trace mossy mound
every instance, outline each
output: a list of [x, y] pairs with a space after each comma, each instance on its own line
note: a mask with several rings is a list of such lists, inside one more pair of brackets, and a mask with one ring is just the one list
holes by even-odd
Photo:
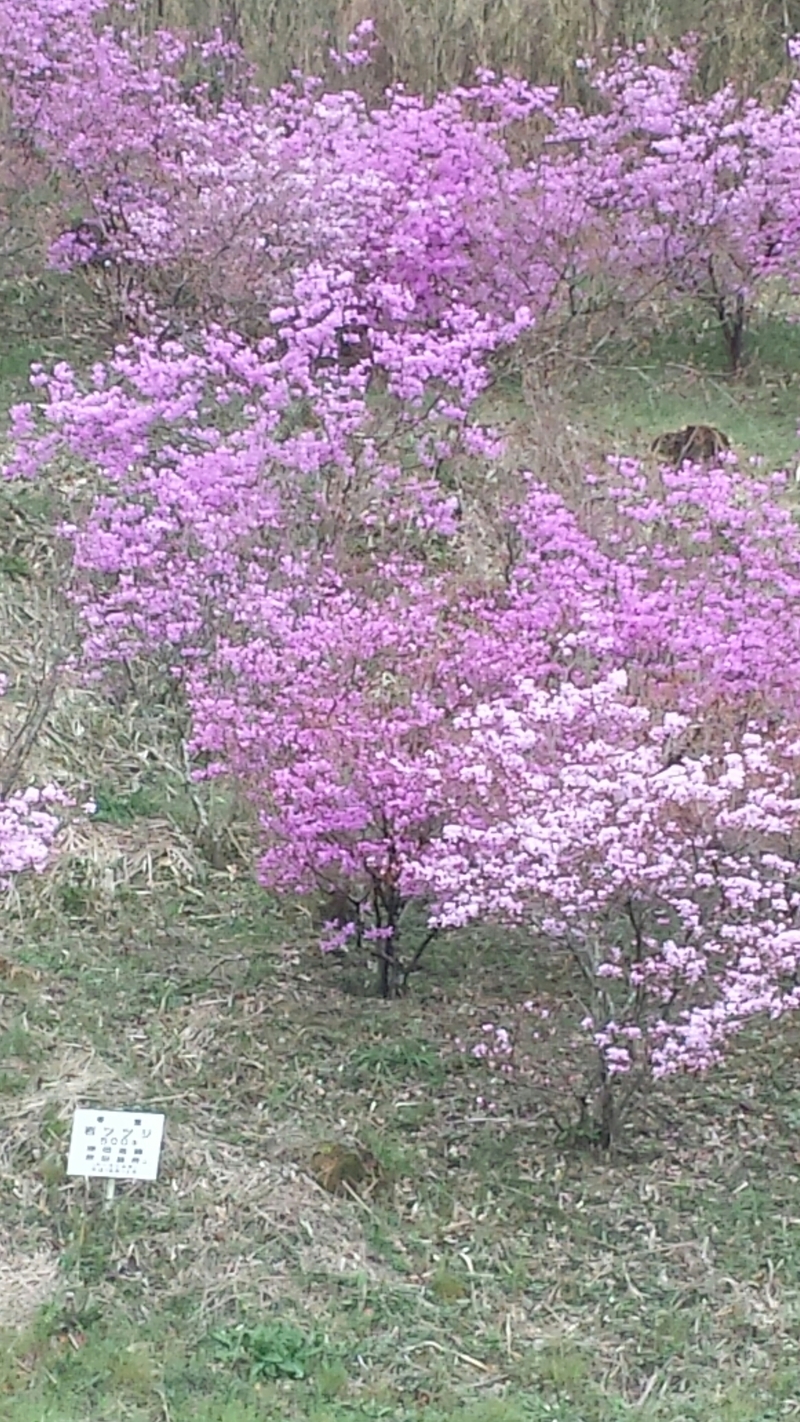
[[320, 1186], [331, 1194], [345, 1194], [351, 1191], [368, 1192], [385, 1182], [386, 1175], [376, 1157], [368, 1151], [335, 1143], [325, 1143], [314, 1152], [309, 1162], [311, 1175]]
[[722, 431], [708, 425], [688, 425], [681, 430], [666, 432], [653, 441], [650, 449], [665, 462], [678, 467], [685, 461], [698, 462], [715, 459], [724, 451], [730, 448], [730, 441]]

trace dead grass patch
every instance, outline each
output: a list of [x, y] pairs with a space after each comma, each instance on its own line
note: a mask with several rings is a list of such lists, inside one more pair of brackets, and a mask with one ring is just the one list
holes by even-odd
[[[255, 1308], [306, 1294], [299, 1280], [306, 1274], [338, 1276], [354, 1273], [376, 1281], [387, 1273], [370, 1255], [356, 1203], [349, 1201], [331, 1201], [298, 1166], [253, 1159], [245, 1151], [211, 1139], [198, 1143], [195, 1131], [172, 1130], [163, 1173], [173, 1199], [178, 1202], [183, 1225], [177, 1247], [177, 1268], [165, 1285], [166, 1297], [184, 1296], [196, 1299], [202, 1316], [218, 1317], [236, 1307]], [[155, 1218], [160, 1208], [154, 1201]]]
[[22, 1330], [28, 1326], [42, 1306], [53, 1301], [63, 1286], [63, 1280], [59, 1276], [59, 1258], [51, 1249], [41, 1249], [31, 1253], [18, 1250], [5, 1242], [0, 1242], [0, 1329]]
[[[338, 1276], [350, 1274], [377, 1281], [387, 1272], [371, 1255], [363, 1231], [364, 1216], [356, 1200], [332, 1200], [303, 1168], [304, 1149], [295, 1135], [288, 1143], [272, 1132], [260, 1157], [203, 1129], [209, 1119], [192, 1111], [193, 1100], [173, 1091], [166, 1102], [148, 1100], [151, 1109], [167, 1108], [168, 1120], [158, 1185], [120, 1183], [117, 1196], [128, 1217], [125, 1232], [109, 1237], [106, 1280], [97, 1284], [102, 1296], [110, 1301], [118, 1278], [156, 1291], [164, 1306], [189, 1298], [200, 1322], [243, 1308], [262, 1308], [305, 1292], [298, 1282], [305, 1274]], [[67, 1129], [76, 1107], [98, 1105], [124, 1109], [148, 1096], [141, 1078], [114, 1069], [99, 1053], [71, 1047], [52, 1053], [42, 1078], [6, 1107], [0, 1169], [19, 1214], [15, 1225], [9, 1222], [8, 1243], [0, 1254], [0, 1302], [4, 1273], [12, 1278], [12, 1256], [26, 1282], [27, 1316], [52, 1295], [59, 1264], [47, 1219], [55, 1208], [62, 1217], [98, 1217], [102, 1187], [63, 1177], [57, 1164], [66, 1153]], [[180, 1035], [182, 1050], [202, 1051], [214, 1029], [208, 1009], [193, 1013]], [[175, 1113], [192, 1115], [192, 1125], [181, 1124]]]

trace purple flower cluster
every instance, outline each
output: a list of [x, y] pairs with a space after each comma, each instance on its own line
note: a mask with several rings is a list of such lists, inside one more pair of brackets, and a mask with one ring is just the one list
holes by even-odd
[[[74, 548], [73, 594], [83, 618], [85, 666], [99, 672], [118, 659], [156, 658], [185, 693], [200, 775], [231, 775], [259, 813], [262, 882], [288, 892], [347, 882], [356, 901], [387, 906], [362, 932], [379, 954], [399, 931], [398, 905], [425, 893], [439, 929], [490, 919], [527, 924], [537, 939], [580, 962], [589, 1000], [581, 1022], [610, 1079], [642, 1067], [656, 1076], [713, 1066], [747, 1021], [796, 1009], [799, 998], [800, 539], [781, 475], [757, 477], [724, 454], [713, 467], [649, 468], [627, 459], [590, 472], [571, 500], [516, 470], [515, 493], [483, 504], [485, 559], [468, 561], [463, 507], [492, 470], [503, 441], [477, 417], [492, 355], [596, 281], [637, 300], [651, 287], [713, 301], [723, 323], [768, 275], [797, 278], [800, 84], [772, 108], [726, 90], [705, 99], [694, 94], [695, 55], [682, 50], [660, 66], [633, 52], [588, 77], [599, 101], [591, 115], [562, 106], [556, 93], [482, 73], [472, 87], [427, 102], [395, 88], [380, 111], [305, 79], [263, 98], [244, 89], [218, 102], [180, 86], [190, 46], [164, 33], [146, 42], [99, 25], [96, 0], [17, 7], [0, 0], [0, 66], [18, 133], [86, 214], [81, 234], [55, 233], [54, 261], [91, 266], [100, 283], [116, 272], [133, 335], [84, 379], [66, 365], [33, 371], [34, 400], [13, 410], [8, 476], [46, 479], [66, 460], [87, 475], [61, 532]], [[513, 1069], [513, 1038], [489, 1024], [476, 1054]], [[363, 25], [341, 62], [355, 68], [368, 57], [369, 29]], [[176, 326], [176, 292], [192, 293], [191, 320]]]

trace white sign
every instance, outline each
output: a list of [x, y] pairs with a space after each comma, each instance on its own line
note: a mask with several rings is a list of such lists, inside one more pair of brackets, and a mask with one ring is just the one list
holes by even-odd
[[77, 1109], [74, 1116], [67, 1165], [67, 1174], [88, 1177], [100, 1177], [109, 1180], [157, 1180], [160, 1153], [165, 1119], [162, 1113]]

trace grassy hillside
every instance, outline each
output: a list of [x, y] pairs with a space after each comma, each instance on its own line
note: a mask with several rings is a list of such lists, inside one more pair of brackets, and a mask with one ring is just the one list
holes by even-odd
[[[320, 958], [303, 905], [274, 903], [251, 883], [248, 821], [222, 796], [199, 807], [188, 791], [173, 712], [63, 683], [27, 763], [31, 779], [53, 774], [93, 791], [100, 811], [89, 827], [74, 831], [57, 870], [9, 903], [0, 966], [0, 1411], [5, 1422], [252, 1422], [256, 1419], [611, 1422], [634, 1415], [646, 1422], [764, 1422], [800, 1413], [800, 1087], [797, 1030], [741, 1042], [724, 1070], [703, 1083], [672, 1083], [649, 1094], [613, 1158], [598, 1156], [581, 1137], [569, 1084], [569, 982], [524, 938], [480, 931], [443, 942], [402, 1003], [377, 1003], [359, 970]], [[737, 382], [726, 377], [709, 334], [696, 342], [680, 330], [551, 372], [520, 366], [505, 373], [491, 396], [491, 412], [508, 430], [513, 456], [553, 478], [609, 451], [642, 452], [662, 430], [702, 421], [724, 428], [742, 457], [795, 467], [800, 333], [765, 318], [752, 333], [752, 364]], [[47, 508], [34, 490], [0, 489], [0, 663], [26, 686], [65, 627]], [[112, 1208], [103, 1209], [102, 1189], [64, 1176], [71, 1113], [78, 1103], [164, 1110], [168, 1130], [157, 1184], [120, 1186]], [[522, 1086], [499, 1092], [494, 1113], [476, 1103], [487, 1090], [478, 1065], [456, 1048], [532, 993], [552, 998], [555, 1037]], [[2, 367], [5, 401], [17, 398], [30, 349], [7, 349]]]

